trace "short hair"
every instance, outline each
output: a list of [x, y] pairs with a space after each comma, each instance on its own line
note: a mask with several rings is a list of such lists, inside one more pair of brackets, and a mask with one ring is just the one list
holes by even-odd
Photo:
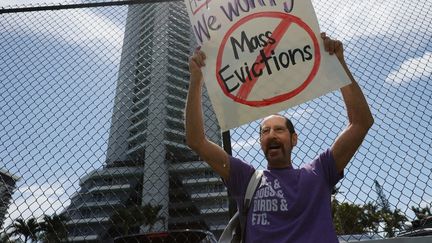
[[[285, 124], [289, 132], [292, 134], [296, 133], [295, 130], [294, 126], [290, 119], [283, 115], [279, 114], [272, 114], [275, 116], [279, 116], [285, 119]], [[261, 131], [262, 127], [260, 124], [259, 128], [259, 132], [261, 135]]]
[[287, 127], [291, 134], [297, 133], [295, 131], [295, 130], [294, 126], [290, 119], [282, 115], [279, 115], [285, 119], [285, 123]]

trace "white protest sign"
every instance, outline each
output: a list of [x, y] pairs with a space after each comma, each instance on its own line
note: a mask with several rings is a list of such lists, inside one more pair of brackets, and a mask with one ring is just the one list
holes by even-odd
[[213, 106], [221, 128], [224, 131], [305, 102], [339, 88], [349, 83], [349, 79], [336, 57], [325, 52], [320, 34], [317, 18], [310, 0], [185, 0], [186, 7], [191, 21], [193, 31], [198, 43], [207, 56], [206, 65], [203, 69], [205, 82]]

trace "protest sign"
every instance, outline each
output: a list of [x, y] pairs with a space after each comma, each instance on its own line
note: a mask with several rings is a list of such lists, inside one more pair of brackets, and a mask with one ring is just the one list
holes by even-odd
[[201, 0], [185, 0], [186, 7], [191, 21], [193, 31], [199, 46], [207, 55], [206, 65], [203, 69], [205, 83], [213, 106], [221, 128], [224, 131], [305, 102], [341, 87], [349, 83], [349, 78], [335, 56], [330, 56], [324, 50], [317, 19], [312, 4], [310, 0]]

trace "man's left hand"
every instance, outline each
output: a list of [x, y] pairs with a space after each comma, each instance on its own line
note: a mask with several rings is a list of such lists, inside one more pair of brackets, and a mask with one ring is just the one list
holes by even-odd
[[343, 45], [341, 41], [332, 39], [327, 36], [325, 32], [322, 32], [321, 34], [321, 38], [323, 39], [325, 51], [326, 51], [331, 55], [335, 54], [340, 62], [343, 64], [345, 62], [344, 58], [343, 49]]

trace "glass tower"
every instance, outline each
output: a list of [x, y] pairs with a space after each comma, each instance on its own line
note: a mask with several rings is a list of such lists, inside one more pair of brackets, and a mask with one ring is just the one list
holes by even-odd
[[[188, 17], [182, 2], [166, 2], [150, 4], [133, 5], [129, 7], [112, 119], [105, 168], [90, 173], [80, 180], [81, 189], [71, 197], [71, 204], [66, 211], [70, 219], [68, 223], [69, 241], [75, 242], [92, 240], [99, 241], [113, 236], [111, 218], [115, 210], [127, 206], [152, 204], [162, 206], [161, 215], [165, 220], [156, 223], [151, 230], [158, 231], [177, 229], [206, 229], [218, 236], [229, 220], [227, 192], [220, 178], [185, 145], [183, 112], [189, 83], [188, 58], [195, 45]], [[203, 110], [205, 118], [206, 135], [214, 142], [221, 144], [221, 134], [207, 94], [203, 94]], [[144, 225], [135, 231], [145, 232], [150, 229]]]

